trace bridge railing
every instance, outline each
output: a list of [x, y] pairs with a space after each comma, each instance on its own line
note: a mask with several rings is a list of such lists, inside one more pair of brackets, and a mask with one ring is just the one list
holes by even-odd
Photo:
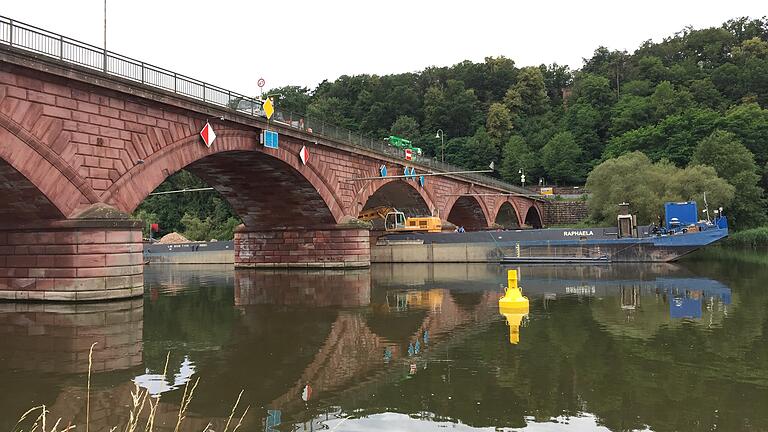
[[[0, 15], [0, 43], [74, 64], [209, 103], [257, 117], [266, 117], [262, 108], [263, 100], [247, 96], [180, 74], [27, 24]], [[375, 138], [301, 114], [283, 111], [278, 109], [270, 121], [281, 125], [316, 135], [340, 141], [384, 155], [403, 159], [403, 150], [391, 147], [379, 138]], [[469, 173], [458, 176], [477, 183], [493, 186], [503, 190], [530, 193], [523, 189], [481, 174]], [[458, 171], [463, 169], [427, 157], [414, 155], [414, 165], [445, 172]]]

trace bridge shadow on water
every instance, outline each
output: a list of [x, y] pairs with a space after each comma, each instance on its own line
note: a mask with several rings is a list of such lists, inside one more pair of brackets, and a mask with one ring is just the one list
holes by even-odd
[[[689, 430], [672, 411], [658, 406], [675, 398], [696, 401], [690, 417], [719, 405], [706, 399], [709, 391], [697, 384], [702, 377], [721, 391], [741, 390], [752, 397], [742, 406], [719, 418], [726, 423], [768, 401], [768, 367], [760, 363], [767, 313], [755, 306], [768, 298], [734, 273], [717, 266], [695, 263], [681, 265], [539, 266], [519, 267], [520, 283], [531, 302], [530, 313], [514, 323], [521, 339], [510, 346], [508, 323], [497, 307], [508, 268], [492, 265], [377, 265], [365, 270], [279, 271], [234, 270], [225, 266], [152, 266], [146, 270], [144, 298], [139, 300], [71, 305], [0, 303], [0, 328], [4, 342], [0, 352], [0, 380], [9, 391], [0, 393], [0, 427], [8, 429], [25, 409], [43, 403], [66, 422], [84, 423], [85, 376], [89, 346], [95, 342], [91, 398], [91, 427], [98, 431], [127, 421], [130, 391], [136, 384], [161, 399], [156, 430], [172, 430], [184, 385], [201, 378], [188, 414], [187, 430], [202, 430], [210, 420], [215, 430], [222, 430], [238, 392], [244, 388], [243, 402], [252, 407], [244, 422], [244, 430], [311, 430], [328, 427], [351, 431], [369, 425], [423, 429], [458, 422], [468, 427], [521, 427], [541, 421], [588, 418], [613, 430], [642, 427]], [[689, 390], [657, 394], [663, 378]], [[750, 349], [758, 360], [757, 366], [738, 359]], [[752, 415], [753, 424], [768, 426], [766, 418]], [[168, 355], [168, 371], [162, 373]]]

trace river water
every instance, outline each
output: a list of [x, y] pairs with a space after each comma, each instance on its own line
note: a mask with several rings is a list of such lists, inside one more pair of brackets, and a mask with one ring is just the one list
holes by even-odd
[[[519, 266], [520, 284], [531, 301], [529, 314], [500, 314], [497, 303], [508, 269], [493, 265], [377, 265], [361, 271], [272, 272], [238, 271], [219, 266], [147, 266], [145, 298], [127, 301], [81, 304], [0, 304], [0, 431], [13, 429], [17, 419], [30, 407], [45, 404], [50, 416], [85, 431], [86, 396], [90, 396], [89, 430], [105, 431], [128, 422], [132, 392], [136, 385], [156, 402], [155, 431], [174, 431], [182, 398], [199, 378], [182, 427], [184, 431], [223, 430], [239, 392], [243, 391], [230, 432], [246, 405], [250, 407], [239, 430], [430, 431], [444, 430], [607, 431], [768, 430], [768, 256], [713, 249], [676, 264], [589, 266]], [[90, 394], [87, 389], [88, 352], [94, 341]]]

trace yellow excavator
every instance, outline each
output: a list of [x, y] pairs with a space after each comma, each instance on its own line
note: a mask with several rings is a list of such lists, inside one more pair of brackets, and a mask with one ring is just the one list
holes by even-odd
[[417, 231], [438, 232], [442, 232], [442, 223], [439, 216], [413, 217], [405, 217], [404, 213], [392, 207], [384, 206], [380, 206], [371, 209], [367, 209], [360, 212], [358, 219], [365, 221], [372, 221], [378, 219], [384, 219], [384, 227], [387, 232], [406, 232]]

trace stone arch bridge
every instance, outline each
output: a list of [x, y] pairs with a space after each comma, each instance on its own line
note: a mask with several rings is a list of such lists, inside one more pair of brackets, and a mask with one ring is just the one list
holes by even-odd
[[[235, 235], [236, 265], [247, 267], [356, 267], [370, 264], [369, 231], [347, 223], [364, 209], [387, 204], [420, 214], [438, 213], [444, 219], [472, 230], [496, 226], [541, 225], [542, 205], [521, 190], [486, 177], [459, 175], [426, 177], [424, 186], [415, 181], [390, 178], [354, 180], [377, 175], [382, 164], [388, 167], [389, 174], [402, 174], [406, 161], [399, 155], [368, 145], [350, 132], [347, 140], [326, 131], [325, 126], [307, 127], [302, 120], [271, 121], [227, 107], [235, 98], [230, 94], [225, 104], [208, 101], [204, 82], [202, 99], [172, 91], [181, 80], [173, 73], [173, 87], [145, 84], [110, 70], [98, 70], [64, 58], [66, 39], [60, 38], [59, 56], [27, 46], [20, 48], [1, 39], [9, 33], [0, 31], [0, 200], [0, 298], [60, 300], [86, 300], [134, 296], [143, 293], [142, 229], [127, 216], [170, 175], [184, 168], [203, 179], [228, 201], [244, 223]], [[213, 126], [218, 137], [209, 149], [198, 134], [207, 121]], [[279, 134], [279, 148], [266, 148], [259, 139], [266, 128]], [[416, 161], [407, 163], [419, 172], [439, 172], [435, 167]], [[298, 155], [303, 146], [310, 152], [305, 165]], [[153, 70], [139, 62], [143, 79]], [[19, 34], [18, 28], [11, 28], [10, 34]]]

